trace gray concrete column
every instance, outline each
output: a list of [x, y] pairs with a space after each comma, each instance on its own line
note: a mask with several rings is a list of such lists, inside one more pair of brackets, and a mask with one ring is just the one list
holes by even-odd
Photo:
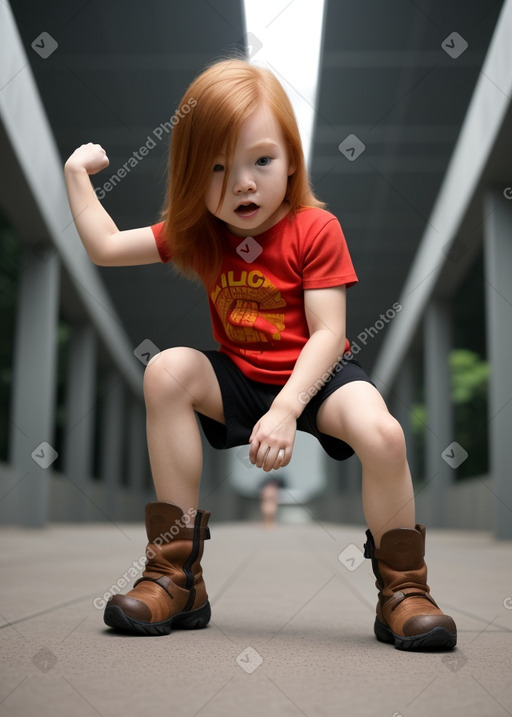
[[90, 484], [93, 467], [93, 448], [96, 398], [96, 370], [97, 338], [91, 325], [72, 326], [67, 384], [66, 411], [66, 430], [64, 438], [64, 452], [63, 473], [73, 484], [69, 508], [69, 519], [75, 521], [85, 521], [91, 518]]
[[489, 385], [489, 429], [490, 473], [494, 480], [495, 506], [495, 535], [501, 539], [512, 539], [512, 482], [511, 478], [512, 454], [512, 379], [511, 368], [512, 346], [512, 201], [506, 199], [501, 192], [490, 192], [485, 201], [484, 247], [487, 338], [487, 355], [492, 367]]
[[233, 485], [232, 478], [238, 471], [244, 468], [237, 456], [237, 449], [227, 450], [217, 450], [210, 447], [201, 430], [203, 453], [203, 468], [200, 487], [200, 495], [199, 506], [212, 512], [212, 521], [226, 521], [239, 519], [239, 497], [236, 489]]
[[[429, 497], [430, 515], [426, 519], [430, 526], [449, 526], [449, 516], [447, 512], [448, 495], [459, 453], [457, 447], [453, 445], [453, 420], [452, 413], [449, 356], [452, 345], [450, 312], [447, 303], [440, 301], [432, 301], [427, 308], [425, 315], [424, 331], [425, 395], [427, 411], [426, 444], [426, 463], [425, 478], [429, 483]], [[425, 520], [424, 516], [417, 516], [421, 523]]]
[[339, 523], [344, 522], [345, 516], [343, 510], [347, 503], [347, 477], [346, 462], [340, 465], [340, 463], [331, 459], [325, 454], [323, 457], [323, 472], [325, 479], [325, 485], [324, 489], [314, 501], [314, 511], [320, 521]]
[[341, 499], [341, 521], [348, 524], [366, 524], [362, 502], [362, 466], [358, 457], [355, 455], [339, 464], [339, 480], [342, 492]]
[[132, 399], [129, 406], [128, 413], [128, 429], [129, 453], [127, 462], [128, 482], [129, 488], [142, 496], [145, 492], [145, 476], [148, 464], [147, 459], [146, 427], [145, 412], [144, 408], [140, 403]]
[[123, 442], [125, 431], [125, 420], [124, 410], [125, 388], [120, 374], [113, 369], [108, 373], [104, 387], [102, 418], [101, 424], [102, 428], [100, 460], [100, 478], [104, 486], [104, 498], [102, 508], [109, 519], [114, 520], [118, 519], [119, 494], [121, 487], [121, 478], [123, 467], [123, 451], [125, 447]]
[[399, 376], [393, 388], [391, 404], [390, 408], [392, 413], [398, 421], [403, 429], [408, 451], [408, 460], [413, 479], [417, 472], [414, 448], [414, 437], [411, 417], [414, 406], [415, 398], [415, 380], [414, 361], [410, 354], [409, 354], [401, 366]]
[[10, 461], [14, 467], [17, 483], [6, 498], [7, 502], [2, 501], [4, 510], [11, 506], [11, 518], [26, 526], [39, 527], [44, 526], [49, 510], [49, 471], [57, 456], [54, 446], [55, 385], [57, 352], [57, 333], [60, 262], [55, 251], [49, 250], [25, 250], [23, 258], [19, 294], [16, 331], [13, 360], [13, 380], [11, 414]]

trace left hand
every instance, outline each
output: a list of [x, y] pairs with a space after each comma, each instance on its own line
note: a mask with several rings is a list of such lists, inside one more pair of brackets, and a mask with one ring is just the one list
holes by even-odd
[[250, 444], [249, 458], [253, 464], [267, 472], [273, 469], [277, 469], [286, 466], [290, 461], [292, 454], [296, 430], [296, 419], [291, 412], [277, 408], [272, 408], [262, 417], [254, 427], [249, 440]]

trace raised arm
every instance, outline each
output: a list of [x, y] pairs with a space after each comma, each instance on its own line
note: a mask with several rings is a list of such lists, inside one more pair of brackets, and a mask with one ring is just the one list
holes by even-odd
[[120, 231], [110, 216], [103, 207], [95, 193], [89, 177], [106, 168], [110, 164], [105, 151], [99, 144], [88, 143], [77, 148], [65, 163], [64, 171], [69, 201], [74, 221], [79, 234], [89, 256], [94, 263], [103, 266], [129, 266], [161, 262], [151, 227]]

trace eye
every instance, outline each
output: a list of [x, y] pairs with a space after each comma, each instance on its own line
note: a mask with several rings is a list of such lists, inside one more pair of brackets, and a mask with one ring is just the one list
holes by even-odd
[[224, 171], [224, 166], [221, 164], [215, 164], [213, 168], [213, 171], [216, 172], [220, 172]]
[[264, 156], [265, 157], [261, 157], [256, 161], [256, 165], [261, 167], [268, 166], [272, 160], [271, 159], [270, 157]]

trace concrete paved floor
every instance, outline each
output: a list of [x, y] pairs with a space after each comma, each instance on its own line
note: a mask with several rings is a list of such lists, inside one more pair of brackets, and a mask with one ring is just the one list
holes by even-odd
[[376, 595], [369, 561], [360, 559], [365, 529], [328, 524], [282, 525], [267, 531], [258, 524], [212, 524], [212, 540], [207, 542], [203, 564], [213, 612], [211, 626], [199, 631], [177, 631], [166, 637], [145, 638], [116, 635], [104, 627], [100, 608], [103, 594], [144, 555], [145, 539], [143, 525], [53, 525], [43, 530], [1, 529], [0, 641], [1, 649], [0, 715], [51, 717], [110, 717], [140, 715], [184, 717], [334, 715], [400, 717], [456, 715], [487, 717], [512, 716], [512, 542], [496, 542], [487, 532], [433, 531], [427, 532], [427, 559], [432, 593], [444, 610], [455, 618], [459, 631], [458, 649], [447, 653], [404, 653], [375, 640], [372, 631]]

